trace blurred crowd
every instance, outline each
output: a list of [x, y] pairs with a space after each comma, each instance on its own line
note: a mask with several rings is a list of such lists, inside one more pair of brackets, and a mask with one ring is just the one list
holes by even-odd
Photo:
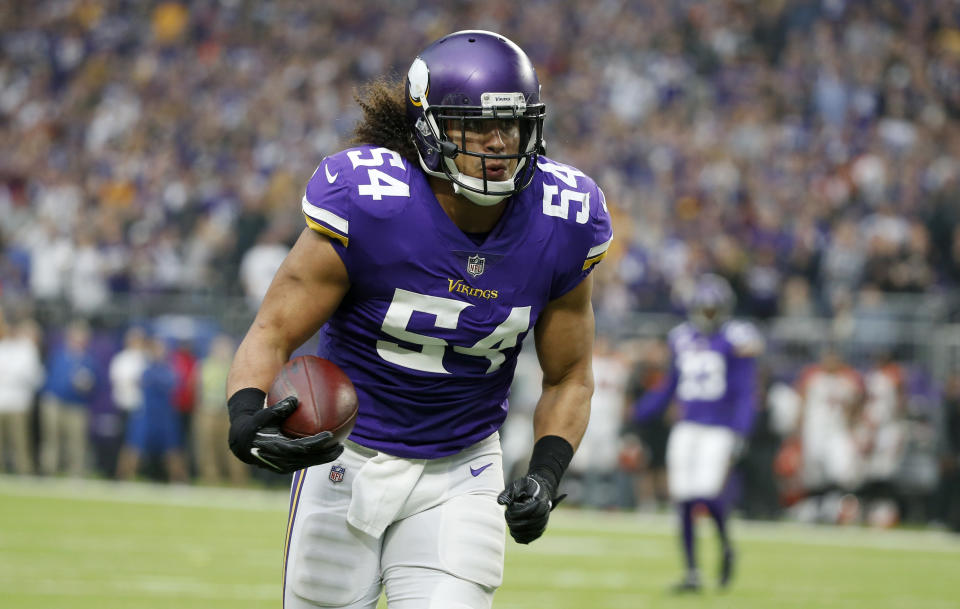
[[597, 307], [610, 320], [637, 310], [671, 310], [677, 285], [704, 270], [717, 270], [734, 282], [744, 313], [761, 318], [784, 313], [829, 315], [856, 305], [864, 288], [889, 293], [924, 293], [953, 289], [960, 280], [960, 9], [952, 0], [898, 1], [813, 0], [636, 2], [601, 0], [586, 11], [579, 2], [467, 2], [343, 0], [313, 4], [240, 0], [147, 3], [124, 0], [55, 0], [7, 4], [0, 12], [0, 284], [7, 298], [66, 299], [80, 313], [94, 313], [114, 296], [130, 293], [209, 292], [257, 297], [282, 253], [302, 227], [298, 206], [305, 183], [323, 156], [342, 148], [360, 114], [354, 98], [361, 85], [382, 75], [402, 75], [418, 50], [442, 34], [469, 27], [499, 30], [526, 49], [538, 68], [548, 106], [547, 153], [596, 177], [614, 208], [617, 237], [612, 263], [603, 265]]
[[250, 477], [249, 467], [233, 457], [227, 446], [228, 419], [225, 407], [226, 379], [236, 343], [232, 336], [215, 330], [195, 328], [187, 335], [158, 320], [130, 325], [124, 332], [93, 328], [84, 318], [76, 318], [62, 328], [41, 328], [32, 318], [22, 318], [8, 324], [0, 314], [0, 451], [0, 471], [29, 475], [112, 478], [126, 481], [142, 477], [175, 483], [246, 484]]
[[[10, 336], [39, 339], [47, 372], [74, 360], [55, 356], [74, 331], [57, 326], [40, 335], [35, 324], [51, 304], [94, 323], [98, 380], [122, 345], [129, 320], [104, 320], [105, 311], [128, 296], [210, 294], [231, 298], [248, 311], [258, 303], [275, 270], [303, 225], [298, 208], [305, 184], [323, 157], [344, 147], [360, 114], [355, 98], [361, 85], [383, 75], [402, 77], [417, 51], [444, 34], [469, 27], [500, 31], [526, 50], [537, 67], [547, 105], [547, 154], [598, 179], [614, 216], [616, 236], [608, 261], [598, 267], [596, 301], [600, 326], [624, 328], [636, 311], [675, 313], [691, 278], [710, 270], [726, 276], [737, 291], [738, 313], [762, 321], [877, 316], [899, 295], [954, 295], [960, 285], [960, 5], [950, 0], [597, 1], [587, 9], [579, 2], [333, 0], [329, 2], [47, 0], [4, 3], [0, 15], [0, 296], [10, 315]], [[40, 450], [42, 469], [88, 447], [68, 431], [87, 424], [94, 437], [126, 438], [133, 397], [113, 396], [102, 382], [89, 399], [110, 417], [78, 418], [69, 395], [43, 400], [34, 428], [67, 437], [57, 458]], [[620, 472], [638, 466], [658, 437], [625, 432], [619, 421], [606, 425], [621, 434]], [[139, 467], [145, 440], [139, 446], [111, 449], [109, 474], [126, 476]], [[174, 480], [198, 473], [192, 452], [164, 451], [164, 466]], [[770, 373], [771, 395], [788, 396], [801, 372], [798, 368]], [[939, 405], [960, 401], [960, 384], [949, 371], [937, 380]], [[631, 385], [645, 377], [631, 347], [617, 344]], [[168, 362], [177, 352], [176, 340], [143, 348], [151, 361]], [[169, 390], [170, 371], [157, 369], [150, 384], [158, 393]], [[214, 352], [212, 340], [193, 346], [196, 358]], [[37, 381], [37, 395], [58, 395], [48, 381]], [[163, 428], [184, 439], [184, 420]], [[876, 362], [857, 362], [863, 375]], [[887, 337], [873, 324], [870, 337]], [[776, 446], [791, 435], [781, 428]]]

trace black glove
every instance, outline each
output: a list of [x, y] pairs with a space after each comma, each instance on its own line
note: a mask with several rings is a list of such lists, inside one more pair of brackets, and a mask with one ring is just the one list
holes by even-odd
[[517, 543], [528, 544], [541, 536], [546, 529], [550, 513], [566, 495], [554, 498], [556, 490], [547, 478], [537, 473], [530, 473], [511, 482], [498, 497], [498, 503], [506, 506], [505, 516], [511, 535]]
[[280, 473], [290, 473], [310, 466], [334, 461], [344, 450], [343, 445], [333, 440], [331, 431], [303, 438], [291, 438], [282, 434], [279, 429], [279, 423], [291, 414], [297, 407], [297, 398], [290, 396], [267, 408], [262, 407], [265, 393], [259, 389], [250, 388], [239, 391], [232, 396], [227, 404], [230, 417], [229, 444], [232, 452], [242, 461]]

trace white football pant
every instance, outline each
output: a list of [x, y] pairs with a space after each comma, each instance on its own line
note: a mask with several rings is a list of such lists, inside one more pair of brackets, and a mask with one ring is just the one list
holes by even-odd
[[705, 425], [688, 421], [681, 421], [673, 427], [668, 440], [666, 456], [669, 492], [672, 500], [679, 502], [695, 499], [710, 499], [719, 496], [727, 478], [732, 461], [736, 440], [736, 433], [731, 429], [723, 426]]
[[499, 437], [497, 433], [453, 456], [431, 460], [404, 459], [382, 455], [348, 441], [344, 453], [333, 463], [315, 466], [294, 474], [284, 565], [284, 609], [328, 608], [375, 609], [383, 585], [390, 609], [489, 609], [494, 592], [502, 581], [505, 535], [504, 509], [495, 502], [504, 485]]

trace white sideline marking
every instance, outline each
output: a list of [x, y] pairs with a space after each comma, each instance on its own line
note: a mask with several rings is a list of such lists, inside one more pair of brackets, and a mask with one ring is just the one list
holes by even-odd
[[289, 493], [288, 489], [267, 490], [226, 488], [82, 479], [78, 480], [32, 477], [0, 476], [0, 495], [60, 498], [80, 500], [153, 505], [157, 504], [247, 511], [287, 511], [289, 503]]
[[231, 584], [215, 585], [192, 579], [155, 577], [133, 577], [118, 581], [108, 581], [86, 582], [77, 580], [49, 579], [30, 580], [31, 594], [41, 596], [85, 596], [102, 597], [106, 594], [120, 593], [124, 596], [134, 597], [138, 592], [149, 593], [151, 597], [160, 596], [171, 596], [182, 597], [186, 595], [193, 599], [226, 599], [245, 600], [253, 598], [266, 600], [277, 598], [279, 594], [277, 585], [272, 584], [256, 585]]

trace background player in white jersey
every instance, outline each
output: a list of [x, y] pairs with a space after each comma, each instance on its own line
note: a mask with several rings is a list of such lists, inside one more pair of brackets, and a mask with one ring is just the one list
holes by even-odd
[[862, 375], [845, 361], [837, 348], [831, 344], [821, 352], [819, 362], [804, 369], [797, 380], [797, 391], [801, 398], [801, 408], [799, 433], [802, 447], [802, 480], [809, 499], [807, 505], [816, 506], [812, 517], [833, 522], [843, 521], [849, 518], [839, 501], [841, 497], [856, 490], [863, 480], [863, 455], [854, 432], [855, 426], [863, 412], [865, 387]]
[[719, 583], [722, 588], [729, 584], [733, 573], [734, 555], [726, 523], [728, 508], [722, 496], [727, 476], [749, 433], [756, 409], [757, 389], [756, 357], [763, 351], [763, 339], [750, 322], [731, 319], [734, 303], [734, 295], [727, 281], [718, 275], [705, 273], [697, 281], [688, 306], [690, 320], [673, 329], [668, 337], [672, 358], [670, 371], [664, 385], [643, 395], [636, 405], [636, 417], [641, 421], [661, 412], [675, 395], [681, 407], [679, 422], [674, 425], [667, 445], [667, 467], [669, 492], [679, 511], [686, 574], [675, 587], [677, 592], [697, 591], [702, 587], [695, 552], [694, 510], [697, 505], [704, 505], [717, 526], [722, 550]]
[[[242, 460], [294, 475], [284, 574], [285, 609], [319, 606], [373, 609], [384, 587], [390, 608], [489, 607], [502, 578], [505, 520], [515, 541], [528, 544], [544, 533], [561, 478], [586, 427], [593, 384], [591, 357], [594, 330], [591, 269], [606, 253], [613, 235], [603, 193], [584, 173], [541, 156], [544, 106], [536, 73], [525, 53], [506, 38], [483, 30], [449, 34], [426, 48], [412, 63], [404, 83], [374, 82], [360, 103], [365, 117], [356, 132], [357, 147], [326, 157], [308, 183], [302, 205], [308, 226], [282, 265], [236, 355], [228, 382], [232, 450]], [[264, 392], [292, 351], [319, 330], [319, 353], [341, 366], [356, 386], [361, 409], [346, 446], [334, 445], [326, 433], [300, 440], [278, 439], [272, 428], [294, 408], [287, 399], [263, 409]], [[543, 388], [534, 416], [534, 447], [527, 473], [504, 486], [498, 431], [507, 413], [507, 395], [522, 341], [531, 329], [543, 374]]]

